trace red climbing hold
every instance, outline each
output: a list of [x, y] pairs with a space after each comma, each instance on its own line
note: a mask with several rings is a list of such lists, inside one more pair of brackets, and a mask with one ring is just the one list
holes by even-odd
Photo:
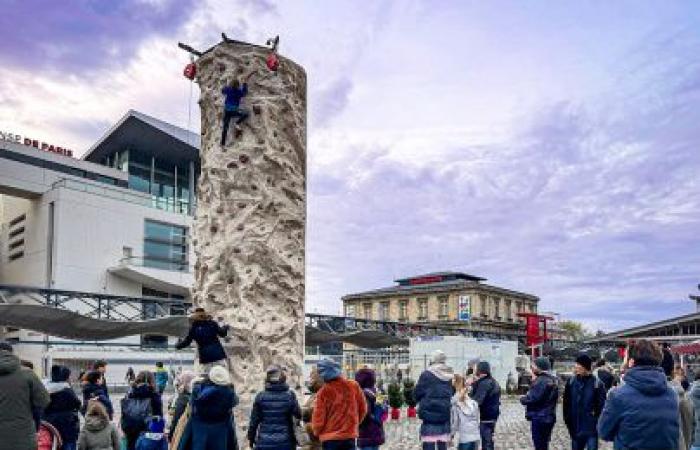
[[196, 75], [196, 64], [194, 63], [189, 63], [185, 68], [183, 72], [183, 75], [190, 80], [194, 79]]
[[273, 71], [277, 71], [279, 67], [279, 59], [276, 54], [276, 53], [273, 52], [268, 55], [266, 62], [266, 64], [269, 70]]

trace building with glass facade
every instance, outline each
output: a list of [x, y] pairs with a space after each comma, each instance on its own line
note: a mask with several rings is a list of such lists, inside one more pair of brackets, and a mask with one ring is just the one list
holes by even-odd
[[[200, 166], [199, 153], [199, 135], [135, 111], [130, 111], [104, 134], [80, 159], [40, 150], [20, 141], [0, 141], [0, 284], [6, 284], [128, 296], [154, 298], [154, 305], [143, 304], [142, 318], [149, 319], [155, 315], [155, 302], [160, 298], [189, 299], [193, 276], [193, 254], [190, 237], [196, 205], [196, 184]], [[24, 330], [5, 330], [4, 337], [18, 342], [24, 357], [45, 364], [49, 360], [79, 359], [95, 352], [95, 348]], [[170, 340], [163, 336], [137, 336], [108, 343], [105, 356], [115, 366], [122, 359], [135, 369], [173, 355], [162, 352]], [[171, 314], [184, 314], [182, 309]]]

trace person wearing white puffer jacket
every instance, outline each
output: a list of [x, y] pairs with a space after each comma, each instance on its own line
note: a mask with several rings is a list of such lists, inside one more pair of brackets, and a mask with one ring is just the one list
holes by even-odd
[[456, 374], [453, 381], [453, 386], [456, 392], [452, 399], [451, 408], [451, 426], [452, 430], [451, 435], [453, 441], [457, 439], [457, 450], [476, 450], [481, 437], [479, 427], [479, 404], [468, 396], [468, 387], [463, 376]]

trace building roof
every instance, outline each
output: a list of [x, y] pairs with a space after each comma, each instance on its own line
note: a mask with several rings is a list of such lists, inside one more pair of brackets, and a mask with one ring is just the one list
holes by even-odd
[[537, 301], [540, 299], [533, 295], [481, 283], [485, 278], [475, 276], [459, 272], [435, 272], [422, 275], [397, 279], [397, 286], [383, 288], [357, 293], [349, 294], [342, 297], [343, 301], [402, 295], [421, 294], [427, 294], [439, 292], [447, 292], [465, 289], [466, 288], [476, 288], [481, 290], [495, 292], [501, 294], [519, 296]]
[[[683, 326], [698, 324], [700, 328], [700, 312], [693, 313], [679, 316], [654, 322], [647, 324], [617, 331], [585, 340], [586, 343], [593, 343], [623, 341], [632, 338], [659, 337], [664, 336], [672, 338], [682, 336], [682, 333], [674, 335], [669, 333], [677, 333], [678, 330], [682, 330]], [[695, 336], [694, 334], [688, 336]]]
[[156, 152], [169, 159], [198, 160], [201, 143], [201, 138], [199, 134], [165, 122], [135, 110], [130, 110], [103, 135], [85, 154], [81, 159], [99, 163], [106, 156], [117, 150], [148, 144], [148, 150]]

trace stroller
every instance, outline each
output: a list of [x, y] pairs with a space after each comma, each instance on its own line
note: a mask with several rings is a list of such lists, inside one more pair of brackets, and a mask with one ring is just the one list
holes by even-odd
[[62, 439], [57, 429], [49, 423], [45, 421], [41, 421], [39, 429], [37, 433], [37, 450], [59, 450], [62, 446]]

